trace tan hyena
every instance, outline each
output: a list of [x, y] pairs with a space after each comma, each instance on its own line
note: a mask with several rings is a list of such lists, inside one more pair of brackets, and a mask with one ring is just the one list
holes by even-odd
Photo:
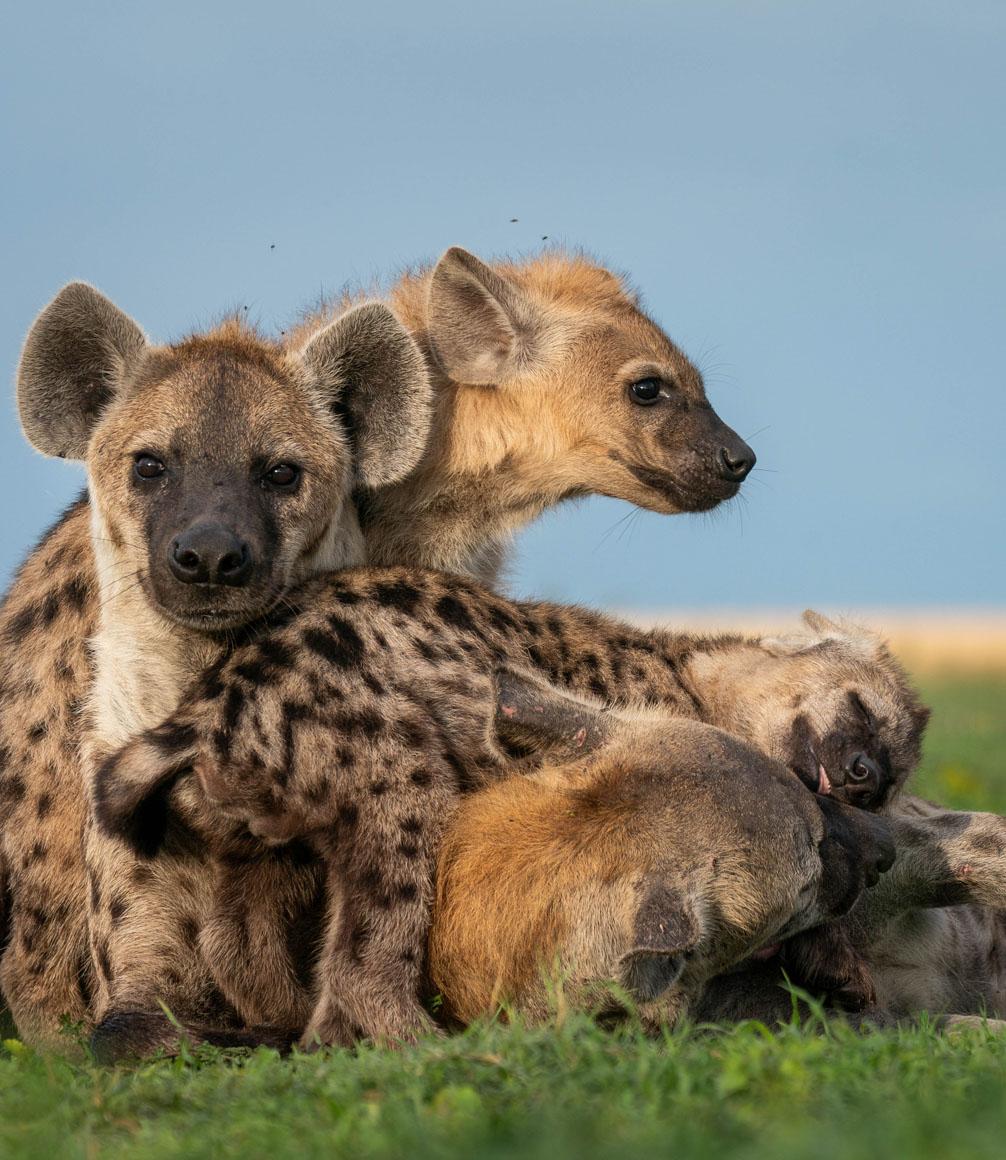
[[[382, 303], [364, 304], [335, 321], [293, 355], [234, 321], [171, 346], [151, 346], [136, 325], [91, 287], [73, 283], [39, 317], [28, 338], [18, 373], [19, 406], [25, 430], [39, 450], [87, 462], [90, 501], [78, 503], [25, 564], [3, 606], [3, 697], [0, 708], [4, 755], [2, 855], [11, 899], [10, 934], [2, 965], [2, 986], [21, 1034], [33, 1042], [52, 1041], [62, 1013], [82, 1019], [105, 992], [118, 946], [108, 928], [127, 946], [137, 915], [123, 911], [122, 892], [149, 872], [122, 849], [87, 833], [88, 885], [80, 859], [88, 763], [169, 712], [193, 677], [225, 651], [239, 626], [282, 605], [287, 591], [304, 577], [363, 557], [362, 538], [348, 492], [357, 483], [376, 486], [412, 469], [428, 434], [430, 392], [425, 369], [414, 342]], [[89, 898], [97, 976], [90, 971], [82, 900]], [[165, 924], [164, 939], [178, 936]]]
[[[366, 517], [362, 538], [344, 508], [339, 552], [323, 534], [295, 574], [357, 558], [397, 556], [489, 572], [509, 531], [559, 499], [599, 489], [665, 511], [706, 509], [733, 494], [754, 460], [751, 452], [712, 412], [695, 369], [607, 270], [560, 254], [490, 269], [462, 250], [450, 250], [432, 271], [404, 277], [391, 296], [434, 371], [434, 434], [406, 489], [385, 505], [382, 497], [408, 463], [391, 447], [397, 440], [414, 460], [422, 442], [412, 409], [387, 388], [378, 407], [357, 406], [350, 415], [358, 467], [351, 479], [336, 462], [326, 471], [334, 487], [351, 481]], [[6, 818], [18, 934], [3, 961], [4, 986], [28, 1038], [52, 1034], [62, 1012], [77, 1018], [87, 1009], [91, 986], [86, 957], [69, 912], [81, 887], [77, 845], [84, 818], [78, 771], [82, 708], [95, 676], [86, 642], [93, 637], [98, 669], [89, 736], [98, 748], [113, 744], [172, 708], [185, 674], [214, 655], [227, 620], [214, 621], [217, 600], [232, 613], [231, 628], [255, 608], [235, 597], [243, 552], [222, 569], [163, 580], [213, 590], [213, 605], [195, 626], [163, 614], [151, 552], [164, 574], [163, 529], [142, 528], [119, 544], [112, 534], [133, 517], [115, 506], [138, 497], [107, 486], [97, 522], [87, 500], [74, 505], [21, 569], [0, 612], [8, 697], [0, 712], [6, 790], [0, 785], [0, 818]], [[68, 290], [56, 327], [51, 307], [31, 332], [21, 367], [22, 417], [28, 436], [49, 454], [80, 456], [116, 390], [150, 352], [138, 326], [108, 304], [98, 307], [81, 287]], [[328, 320], [310, 319], [282, 348], [229, 327], [178, 350], [194, 362], [216, 342], [259, 418], [268, 413], [275, 366], [304, 366], [316, 354]], [[225, 478], [244, 469], [245, 443], [216, 440], [202, 467]], [[89, 893], [91, 905], [112, 921], [117, 872], [92, 856], [98, 879]], [[190, 412], [184, 405], [161, 417], [183, 431]], [[95, 945], [99, 965], [112, 966], [101, 935]], [[136, 414], [141, 435], [159, 412]], [[239, 406], [228, 421], [235, 433], [242, 429]], [[152, 655], [157, 659], [158, 678], [148, 679]], [[386, 388], [388, 364], [376, 378]], [[37, 883], [20, 893], [22, 877]]]
[[[193, 846], [193, 832], [218, 866], [216, 907], [202, 916], [199, 937], [213, 977], [246, 1023], [306, 1027], [304, 1041], [347, 1043], [363, 1035], [405, 1036], [423, 1026], [417, 998], [438, 838], [459, 795], [502, 773], [509, 758], [533, 752], [536, 739], [513, 728], [505, 751], [487, 735], [493, 668], [514, 662], [533, 665], [545, 678], [599, 698], [659, 703], [663, 713], [729, 728], [766, 754], [787, 758], [810, 727], [820, 754], [837, 753], [839, 736], [855, 736], [862, 761], [875, 763], [892, 785], [899, 785], [917, 757], [922, 715], [901, 672], [873, 640], [845, 635], [815, 636], [802, 648], [734, 637], [702, 638], [640, 631], [590, 612], [554, 605], [513, 603], [471, 582], [434, 573], [367, 567], [310, 583], [294, 596], [303, 611], [269, 636], [239, 649], [204, 677], [174, 715], [107, 762], [96, 782], [95, 812], [105, 829], [151, 855], [151, 867]], [[292, 954], [307, 924], [301, 916], [314, 904], [322, 862], [328, 870], [329, 930], [313, 987], [305, 985], [305, 965]], [[863, 882], [851, 874], [832, 883], [834, 912], [849, 908]], [[272, 843], [296, 843], [278, 878], [274, 872], [283, 847], [264, 857], [248, 833]], [[98, 1047], [111, 1053], [127, 1046], [116, 1023], [111, 1045], [99, 1034]], [[899, 710], [880, 716], [881, 688]], [[871, 736], [859, 726], [864, 712], [876, 712]], [[583, 744], [589, 746], [593, 726], [584, 718]], [[191, 1004], [177, 1014], [198, 1021]], [[739, 749], [731, 760], [741, 781]], [[304, 841], [321, 861], [311, 864]]]
[[[412, 565], [472, 574], [491, 583], [511, 533], [561, 500], [598, 493], [666, 514], [706, 510], [734, 494], [756, 461], [753, 451], [711, 410], [700, 374], [683, 353], [643, 311], [623, 280], [582, 256], [553, 251], [518, 262], [486, 263], [454, 246], [432, 268], [405, 274], [392, 288], [387, 300], [424, 351], [435, 393], [433, 432], [422, 462], [407, 478], [375, 494], [359, 491], [357, 499], [371, 563]], [[296, 343], [331, 315], [323, 311], [292, 332]]]

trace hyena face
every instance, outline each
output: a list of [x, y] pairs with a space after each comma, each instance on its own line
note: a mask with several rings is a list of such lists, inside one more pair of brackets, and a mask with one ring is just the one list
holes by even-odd
[[635, 299], [612, 273], [583, 259], [558, 254], [525, 264], [487, 266], [462, 249], [447, 250], [432, 274], [428, 299], [428, 331], [434, 359], [456, 382], [490, 384], [499, 388], [495, 401], [483, 397], [477, 406], [519, 415], [524, 404], [521, 396], [532, 390], [536, 413], [532, 428], [550, 443], [546, 459], [570, 495], [599, 492], [663, 513], [706, 510], [734, 495], [756, 461], [753, 451], [716, 414], [706, 397], [700, 373], [659, 327], [641, 311]]
[[[428, 385], [418, 350], [384, 305], [365, 303], [329, 325], [299, 352], [285, 352], [235, 320], [171, 346], [150, 346], [136, 325], [89, 286], [74, 284], [64, 289], [37, 321], [27, 341], [19, 375], [19, 403], [26, 432], [41, 451], [87, 460], [96, 556], [107, 583], [122, 589], [139, 583], [150, 605], [170, 622], [206, 633], [231, 629], [267, 611], [293, 583], [321, 569], [360, 559], [362, 552], [358, 526], [345, 500], [353, 483], [373, 483], [407, 473], [422, 450], [428, 418]], [[412, 423], [411, 440], [396, 432], [395, 455], [373, 463], [382, 436], [366, 410], [374, 404], [391, 412], [387, 427]]]
[[766, 751], [789, 766], [811, 790], [864, 809], [877, 810], [899, 791], [919, 761], [922, 734], [930, 712], [922, 706], [904, 673], [878, 638], [857, 627], [835, 624], [810, 611], [803, 616], [810, 631], [806, 636], [783, 640], [763, 640], [760, 645], [780, 662], [765, 694], [761, 727]]

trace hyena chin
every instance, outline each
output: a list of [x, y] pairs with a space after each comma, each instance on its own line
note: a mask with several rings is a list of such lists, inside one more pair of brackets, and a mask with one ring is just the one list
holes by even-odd
[[[17, 398], [24, 433], [42, 453], [86, 462], [89, 499], [70, 512], [23, 568], [3, 607], [5, 700], [0, 710], [0, 738], [12, 757], [6, 786], [22, 792], [0, 796], [5, 821], [0, 862], [6, 866], [15, 929], [3, 957], [3, 987], [20, 1031], [34, 1042], [52, 1041], [62, 1013], [85, 1018], [91, 1004], [103, 1005], [120, 962], [130, 963], [130, 922], [121, 922], [121, 891], [135, 871], [132, 856], [87, 827], [83, 790], [98, 759], [170, 712], [193, 679], [233, 644], [237, 632], [283, 609], [292, 587], [315, 573], [362, 559], [365, 550], [350, 492], [357, 486], [377, 486], [409, 473], [421, 455], [429, 430], [432, 396], [421, 353], [386, 305], [361, 303], [291, 352], [235, 319], [171, 345], [152, 345], [135, 323], [92, 287], [76, 282], [65, 287], [34, 322], [18, 367]], [[131, 934], [148, 941], [171, 936], [150, 917]], [[93, 985], [84, 945], [85, 897], [95, 978]], [[79, 864], [82, 831], [89, 884]]]

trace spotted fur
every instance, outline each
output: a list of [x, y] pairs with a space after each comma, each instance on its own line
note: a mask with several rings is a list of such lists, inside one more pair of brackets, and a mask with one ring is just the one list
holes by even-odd
[[[547, 604], [516, 604], [463, 579], [410, 569], [354, 569], [306, 585], [295, 596], [300, 613], [215, 666], [173, 716], [107, 762], [96, 784], [95, 812], [108, 832], [153, 855], [151, 869], [198, 863], [201, 879], [207, 857], [217, 865], [218, 896], [205, 913], [198, 939], [212, 976], [242, 1020], [306, 1027], [305, 1041], [348, 1042], [361, 1035], [406, 1035], [423, 1024], [416, 1003], [438, 837], [457, 800], [504, 772], [509, 759], [533, 760], [538, 730], [525, 737], [511, 729], [503, 747], [489, 729], [494, 669], [517, 662], [579, 694], [610, 700], [658, 703], [664, 713], [718, 726], [719, 707], [727, 705], [734, 730], [748, 711], [749, 740], [758, 743], [779, 725], [761, 704], [763, 685], [789, 671], [794, 688], [800, 684], [802, 659], [777, 656], [756, 640], [708, 638], [640, 631], [588, 611]], [[289, 930], [317, 901], [324, 866], [331, 914], [317, 978], [307, 987]], [[144, 957], [133, 940], [132, 988], [119, 992], [117, 1007], [147, 1009], [163, 987], [163, 955]], [[291, 855], [258, 856], [250, 834], [271, 843], [295, 843]], [[193, 995], [173, 994], [185, 1017], [198, 1018]], [[146, 914], [142, 892], [130, 891], [130, 906]], [[843, 680], [840, 651], [830, 676]], [[304, 860], [305, 840], [316, 857]], [[241, 824], [223, 826], [224, 814]]]

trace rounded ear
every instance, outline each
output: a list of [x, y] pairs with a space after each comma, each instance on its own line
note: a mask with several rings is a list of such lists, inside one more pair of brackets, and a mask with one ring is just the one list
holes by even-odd
[[140, 327], [93, 287], [79, 281], [66, 285], [37, 318], [26, 339], [17, 370], [17, 403], [22, 426], [29, 441], [41, 452], [62, 458], [83, 459], [93, 428], [118, 389], [125, 367], [143, 353], [148, 343]]
[[531, 673], [502, 666], [494, 672], [495, 704], [493, 731], [501, 749], [513, 756], [524, 756], [530, 753], [540, 753], [559, 760], [576, 757], [593, 751], [606, 741], [610, 733], [611, 719], [603, 705], [572, 694]]
[[460, 247], [450, 247], [438, 261], [430, 280], [427, 307], [427, 324], [434, 356], [453, 381], [474, 384], [496, 384], [515, 376], [541, 355], [545, 326], [545, 313], [508, 279]]
[[312, 337], [300, 354], [315, 386], [323, 392], [345, 424], [353, 446], [358, 484], [374, 488], [405, 478], [418, 463], [426, 446], [431, 421], [432, 391], [423, 357], [414, 340], [386, 305], [372, 300], [352, 308]]

